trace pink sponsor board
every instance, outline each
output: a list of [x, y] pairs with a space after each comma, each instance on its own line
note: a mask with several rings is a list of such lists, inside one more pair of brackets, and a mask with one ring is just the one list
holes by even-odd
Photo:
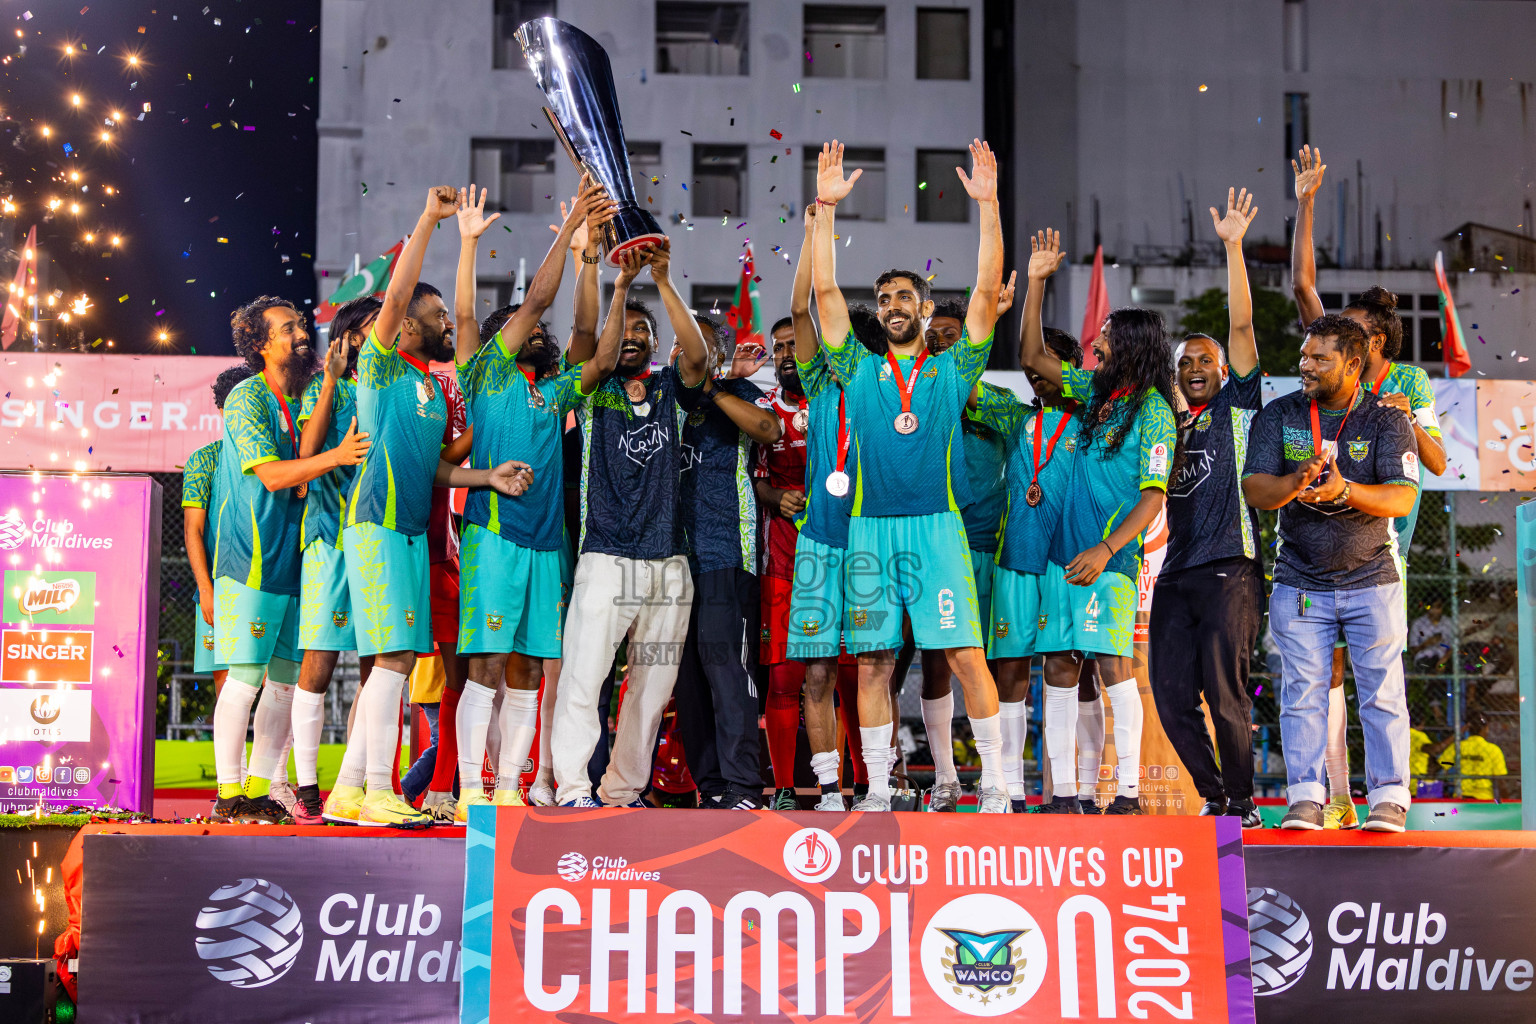
[[153, 793], [153, 730], [158, 618], [160, 542], [161, 485], [146, 476], [0, 473], [0, 569], [3, 573], [0, 620], [0, 812], [25, 812], [41, 804], [150, 809]]

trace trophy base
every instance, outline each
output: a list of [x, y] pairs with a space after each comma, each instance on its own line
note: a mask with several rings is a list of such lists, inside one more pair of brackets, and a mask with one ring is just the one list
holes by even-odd
[[619, 255], [623, 252], [642, 244], [658, 244], [667, 238], [665, 234], [657, 232], [640, 235], [628, 239], [608, 252], [606, 261], [609, 266], [615, 268], [619, 267]]

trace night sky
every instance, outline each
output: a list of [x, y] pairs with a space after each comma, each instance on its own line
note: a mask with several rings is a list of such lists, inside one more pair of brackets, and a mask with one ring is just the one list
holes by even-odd
[[[0, 216], [0, 289], [11, 283], [28, 227], [38, 224], [41, 293], [64, 290], [58, 309], [66, 309], [84, 293], [91, 306], [59, 329], [59, 342], [45, 347], [91, 351], [226, 355], [232, 352], [228, 322], [231, 310], [258, 294], [279, 294], [312, 311], [317, 144], [319, 0], [157, 0], [0, 0], [0, 195], [16, 207]], [[30, 350], [31, 336], [24, 332], [11, 350]]]

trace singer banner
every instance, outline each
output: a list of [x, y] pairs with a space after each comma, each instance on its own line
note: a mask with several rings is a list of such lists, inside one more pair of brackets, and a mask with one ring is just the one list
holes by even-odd
[[669, 1023], [685, 1019], [932, 1021], [966, 1018], [1253, 1021], [1241, 837], [1235, 817], [1103, 819], [907, 814], [822, 815], [804, 812], [669, 811], [664, 829], [649, 810], [489, 808], [472, 809], [467, 842], [461, 1022], [571, 1021]]

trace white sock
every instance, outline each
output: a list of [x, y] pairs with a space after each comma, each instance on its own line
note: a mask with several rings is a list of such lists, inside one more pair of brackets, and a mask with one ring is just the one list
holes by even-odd
[[[497, 771], [500, 763], [500, 753], [502, 742], [505, 736], [499, 727], [487, 729], [485, 755], [480, 772], [475, 777], [484, 789], [483, 780], [487, 770]], [[507, 686], [503, 680], [496, 689], [491, 711], [491, 721], [499, 724]]]
[[217, 783], [221, 786], [241, 785], [245, 758], [245, 738], [249, 726], [251, 706], [257, 701], [257, 686], [235, 679], [232, 670], [217, 698], [213, 718], [213, 727]]
[[337, 775], [336, 786], [341, 787], [363, 788], [365, 782], [365, 773], [367, 746], [367, 732], [366, 717], [362, 712], [362, 694], [358, 693], [349, 712], [349, 731], [342, 761]]
[[1349, 762], [1347, 742], [1347, 704], [1343, 686], [1329, 688], [1327, 739], [1325, 757], [1325, 765], [1330, 797], [1349, 796]]
[[925, 698], [921, 700], [922, 717], [934, 765], [936, 782], [957, 782], [958, 776], [954, 762], [952, 740], [953, 692], [932, 700]]
[[840, 765], [840, 758], [838, 753], [834, 751], [813, 753], [810, 759], [810, 767], [816, 776], [818, 784], [822, 786], [839, 783], [838, 773]]
[[999, 717], [1001, 723], [1002, 769], [1005, 784], [1011, 798], [1024, 798], [1022, 755], [1027, 727], [1027, 708], [1024, 701], [1012, 702], [999, 702]]
[[1006, 784], [1002, 759], [1003, 743], [1001, 717], [999, 713], [987, 718], [969, 717], [976, 749], [981, 765], [979, 789], [983, 791], [990, 789], [1004, 788]]
[[869, 775], [869, 795], [891, 798], [889, 771], [894, 761], [895, 752], [891, 742], [891, 727], [888, 723], [874, 726], [860, 726], [863, 759]]
[[465, 686], [460, 698], [456, 718], [461, 798], [470, 793], [481, 792], [481, 775], [489, 726], [492, 716], [492, 708], [496, 694], [494, 690], [471, 680]]
[[[291, 706], [290, 708], [290, 718], [288, 734], [281, 749], [278, 754], [273, 781], [278, 784], [289, 784], [288, 769], [294, 745], [291, 728]], [[297, 689], [295, 685], [295, 693]]]
[[544, 687], [540, 701], [539, 718], [539, 765], [538, 780], [553, 783], [553, 771], [550, 741], [552, 735], [554, 707], [558, 686], [558, 682], [546, 669]]
[[1076, 734], [1077, 743], [1078, 795], [1083, 798], [1092, 799], [1096, 796], [1099, 770], [1105, 745], [1104, 712], [1102, 699], [1096, 697], [1090, 701], [1079, 701]]
[[292, 741], [295, 754], [295, 769], [299, 786], [318, 785], [317, 770], [318, 752], [324, 725], [326, 693], [314, 693], [299, 689], [293, 694], [291, 716]]
[[520, 788], [520, 780], [533, 738], [539, 710], [538, 690], [524, 690], [508, 687], [504, 695], [497, 725], [502, 739], [499, 755], [497, 789], [515, 790]]
[[1113, 714], [1118, 768], [1117, 795], [1135, 799], [1139, 793], [1140, 754], [1144, 713], [1136, 679], [1131, 679], [1106, 687]]
[[[267, 780], [274, 778], [278, 772], [279, 759], [290, 738], [294, 685], [275, 682], [268, 678], [257, 703], [254, 721], [254, 733], [248, 775]], [[283, 777], [286, 778], [286, 764], [283, 764]]]
[[400, 709], [406, 674], [375, 666], [364, 685], [360, 715], [367, 731], [365, 779], [369, 791], [392, 791], [391, 776], [391, 761], [396, 756], [400, 733]]
[[1047, 685], [1043, 727], [1046, 748], [1051, 767], [1053, 796], [1075, 796], [1076, 786], [1073, 771], [1073, 745], [1075, 738], [1078, 707], [1076, 687], [1060, 687]]

